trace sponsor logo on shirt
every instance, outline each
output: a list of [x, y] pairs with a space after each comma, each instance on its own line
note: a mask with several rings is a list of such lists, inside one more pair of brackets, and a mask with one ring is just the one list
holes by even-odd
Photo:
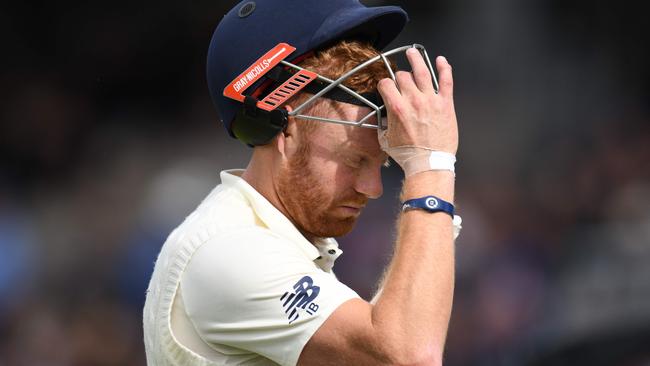
[[293, 285], [293, 291], [288, 291], [283, 294], [280, 300], [287, 316], [290, 324], [299, 318], [300, 314], [305, 312], [299, 311], [299, 309], [305, 310], [307, 314], [312, 315], [318, 311], [319, 305], [313, 302], [320, 292], [320, 287], [313, 284], [313, 279], [309, 276], [305, 276]]

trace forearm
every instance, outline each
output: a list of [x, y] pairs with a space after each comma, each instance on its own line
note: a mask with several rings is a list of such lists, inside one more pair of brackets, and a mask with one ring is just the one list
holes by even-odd
[[[398, 223], [398, 236], [395, 247], [395, 252], [384, 280], [380, 296], [375, 297], [372, 318], [376, 331], [397, 344], [404, 342], [404, 346], [412, 347], [412, 352], [422, 353], [433, 352], [436, 358], [440, 357], [443, 349], [449, 321], [453, 296], [454, 278], [454, 254], [452, 220], [450, 216], [444, 213], [430, 213], [420, 210], [413, 210], [401, 214]], [[451, 172], [437, 171], [427, 171], [405, 179], [402, 200], [430, 195], [434, 195], [452, 203], [454, 196], [454, 177]]]

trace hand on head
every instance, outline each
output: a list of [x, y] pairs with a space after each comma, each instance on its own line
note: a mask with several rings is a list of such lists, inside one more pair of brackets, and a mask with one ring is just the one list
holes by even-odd
[[385, 135], [389, 147], [414, 146], [436, 151], [440, 151], [455, 154], [458, 147], [458, 131], [453, 99], [453, 80], [451, 67], [445, 58], [440, 55], [436, 60], [436, 67], [439, 73], [440, 85], [438, 94], [434, 88], [431, 74], [420, 52], [413, 47], [406, 52], [409, 61], [412, 67], [412, 72], [400, 71], [396, 73], [397, 84], [391, 79], [383, 79], [379, 82], [378, 87], [386, 106], [388, 119], [388, 129]]

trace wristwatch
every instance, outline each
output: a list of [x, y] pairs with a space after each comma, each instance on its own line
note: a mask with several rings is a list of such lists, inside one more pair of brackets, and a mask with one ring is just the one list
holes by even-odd
[[450, 215], [453, 220], [454, 214], [454, 206], [450, 203], [439, 198], [434, 196], [424, 196], [426, 197], [417, 198], [408, 200], [402, 203], [402, 211], [407, 211], [417, 209], [421, 209], [431, 213], [438, 212], [444, 212]]

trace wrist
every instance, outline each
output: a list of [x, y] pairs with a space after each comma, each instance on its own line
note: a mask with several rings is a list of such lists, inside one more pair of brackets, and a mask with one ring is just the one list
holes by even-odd
[[443, 170], [450, 171], [455, 173], [455, 168], [456, 158], [454, 154], [443, 151], [432, 150], [428, 148], [409, 145], [384, 149], [390, 156], [394, 160], [400, 165], [406, 177], [425, 171], [434, 170]]
[[435, 196], [430, 195], [414, 199], [410, 199], [403, 202], [401, 208], [403, 212], [414, 210], [423, 210], [430, 213], [442, 212], [448, 214], [453, 220], [454, 216], [454, 205], [440, 198]]
[[453, 203], [454, 196], [455, 178], [454, 173], [450, 171], [440, 170], [429, 170], [420, 172], [405, 178], [401, 196], [402, 203], [407, 200], [430, 195], [436, 196], [448, 202]]

